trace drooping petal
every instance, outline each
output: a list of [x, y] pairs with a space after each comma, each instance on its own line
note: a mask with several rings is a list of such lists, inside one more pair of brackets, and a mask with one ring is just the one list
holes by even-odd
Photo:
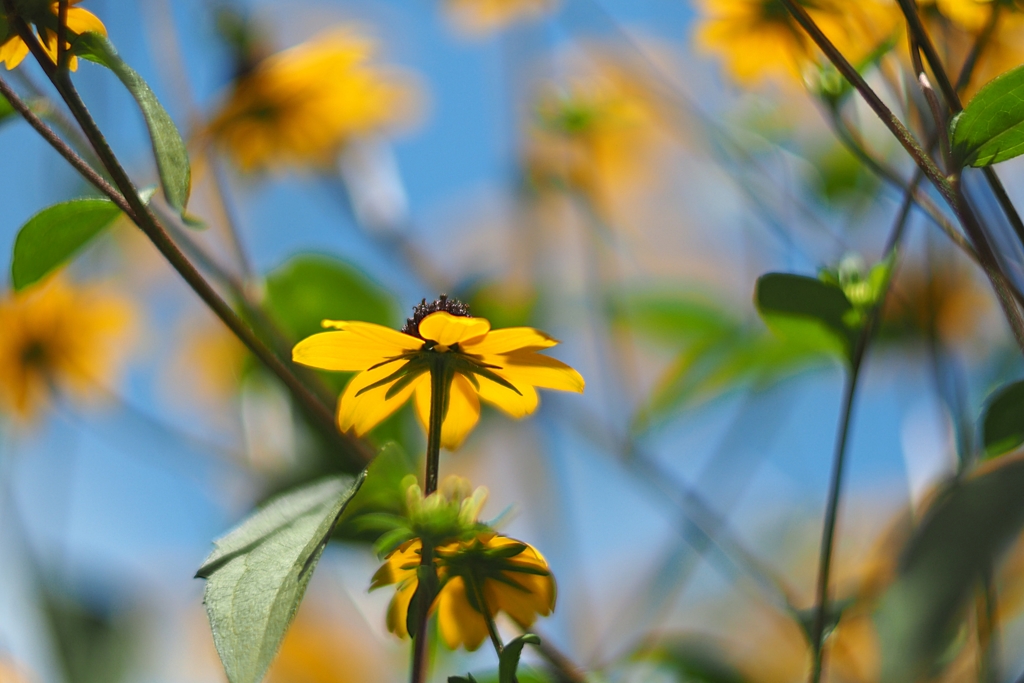
[[525, 352], [498, 356], [483, 356], [484, 362], [501, 367], [494, 371], [517, 386], [524, 383], [542, 388], [582, 393], [586, 382], [576, 370], [556, 359], [533, 352]]
[[343, 433], [351, 429], [359, 436], [363, 435], [390, 415], [409, 399], [417, 382], [413, 382], [403, 388], [390, 398], [385, 397], [392, 383], [387, 384], [359, 393], [362, 389], [386, 378], [401, 367], [401, 362], [388, 364], [371, 370], [365, 371], [355, 376], [346, 387], [339, 401], [338, 410], [338, 424]]
[[402, 638], [408, 636], [407, 622], [409, 605], [418, 587], [418, 579], [414, 577], [399, 585], [398, 589], [390, 602], [386, 618], [386, 623], [389, 631]]
[[417, 537], [403, 543], [398, 548], [388, 555], [386, 561], [373, 576], [370, 587], [371, 591], [384, 586], [403, 581], [416, 575], [416, 567], [421, 559], [421, 541]]
[[29, 52], [28, 46], [19, 37], [13, 36], [0, 47], [0, 62], [5, 63], [7, 70], [12, 70], [22, 62]]
[[[456, 372], [451, 385], [448, 411], [442, 426], [441, 445], [448, 450], [457, 450], [479, 420], [480, 406], [476, 391], [470, 382], [460, 374]], [[415, 401], [417, 414], [425, 429], [429, 429], [431, 390], [429, 374], [425, 375], [415, 382]]]
[[470, 344], [486, 336], [490, 329], [490, 323], [486, 319], [451, 315], [443, 310], [426, 316], [419, 324], [418, 331], [423, 338], [445, 346], [451, 346], [455, 344]]
[[107, 35], [107, 29], [100, 19], [87, 10], [73, 7], [68, 9], [67, 14], [67, 26], [69, 30], [77, 34], [81, 34], [91, 32]]
[[539, 401], [538, 393], [531, 385], [524, 383], [514, 384], [520, 393], [518, 394], [510, 389], [484, 377], [478, 375], [479, 393], [480, 398], [492, 404], [514, 418], [519, 419], [533, 412], [537, 408]]
[[447, 582], [441, 590], [437, 600], [438, 622], [442, 637], [449, 649], [456, 649], [461, 643], [470, 651], [478, 649], [488, 635], [487, 625], [482, 615], [472, 607], [467, 597], [465, 583], [461, 577], [454, 577]]
[[549, 348], [558, 344], [560, 342], [541, 331], [527, 327], [514, 327], [490, 331], [485, 337], [469, 342], [464, 342], [460, 345], [465, 353], [476, 354], [505, 354], [520, 350], [528, 350]]
[[[405, 352], [393, 345], [386, 346], [373, 339], [347, 331], [317, 333], [299, 342], [293, 349], [292, 358], [297, 363], [326, 370], [339, 371], [362, 371]], [[398, 367], [396, 363], [387, 365], [393, 373]]]

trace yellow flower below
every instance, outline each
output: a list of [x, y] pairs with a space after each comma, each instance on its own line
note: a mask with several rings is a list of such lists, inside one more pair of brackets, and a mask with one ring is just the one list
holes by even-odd
[[417, 90], [408, 76], [370, 63], [377, 46], [371, 40], [348, 29], [335, 29], [305, 43], [266, 58], [237, 80], [231, 93], [210, 122], [207, 131], [210, 137], [224, 148], [239, 168], [247, 172], [286, 166], [307, 167], [329, 167], [344, 144], [353, 138], [381, 132], [409, 119], [418, 102]]
[[[293, 348], [294, 361], [324, 370], [358, 372], [341, 395], [338, 407], [339, 429], [362, 436], [412, 398], [421, 424], [429, 424], [431, 396], [431, 375], [421, 362], [416, 370], [401, 374], [423, 359], [425, 354], [451, 353], [459, 363], [451, 383], [449, 403], [442, 426], [441, 443], [446, 449], [457, 449], [479, 420], [481, 398], [517, 420], [535, 411], [539, 403], [537, 388], [582, 392], [585, 380], [570, 366], [537, 352], [555, 346], [558, 342], [543, 332], [525, 327], [491, 330], [488, 320], [438, 309], [413, 319], [402, 332], [371, 323], [352, 321], [324, 321], [324, 326], [336, 329], [308, 337]], [[446, 305], [453, 308], [456, 301], [443, 299], [425, 306]]]
[[[67, 11], [67, 26], [69, 37], [74, 37], [81, 34], [91, 32], [107, 35], [107, 30], [103, 23], [89, 11], [73, 6], [78, 4], [83, 0], [69, 0], [70, 6]], [[6, 65], [7, 70], [15, 69], [29, 53], [29, 48], [22, 38], [12, 32], [0, 46], [0, 62]], [[39, 28], [42, 46], [52, 61], [56, 64], [58, 39], [56, 31], [49, 26], [44, 26]], [[73, 55], [68, 62], [69, 68], [73, 71], [77, 70], [78, 60]], [[56, 19], [59, 9], [59, 2], [53, 2], [51, 6], [52, 15]], [[71, 43], [65, 42], [65, 49], [69, 48]]]
[[[436, 610], [441, 637], [451, 650], [462, 646], [471, 651], [476, 650], [489, 635], [484, 613], [492, 619], [501, 611], [522, 627], [530, 626], [538, 616], [547, 616], [555, 609], [556, 585], [545, 558], [532, 546], [492, 532], [485, 532], [467, 541], [453, 541], [434, 549], [440, 588], [430, 610]], [[395, 583], [398, 587], [388, 609], [387, 624], [390, 631], [401, 637], [408, 637], [407, 617], [410, 603], [418, 586], [417, 569], [421, 562], [421, 541], [413, 538], [392, 553], [374, 576], [370, 590]]]
[[98, 287], [75, 286], [58, 277], [18, 294], [11, 294], [0, 301], [0, 408], [23, 421], [30, 421], [48, 403], [54, 390], [66, 391], [78, 398], [87, 399], [95, 393], [96, 388], [112, 384], [126, 354], [135, 316], [133, 309], [127, 301]]

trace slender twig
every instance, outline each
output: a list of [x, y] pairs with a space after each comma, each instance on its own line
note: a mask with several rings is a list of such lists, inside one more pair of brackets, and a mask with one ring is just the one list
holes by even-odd
[[[836, 529], [854, 404], [865, 357], [894, 278], [891, 272], [884, 289], [872, 307], [852, 349], [849, 368], [847, 372], [841, 410], [840, 426], [837, 434], [821, 541], [816, 592], [816, 606], [811, 631], [812, 662], [811, 683], [820, 683], [823, 666], [823, 643], [826, 626], [830, 616], [829, 603], [829, 587], [834, 550]], [[905, 195], [898, 215], [886, 243], [886, 258], [894, 258], [904, 235], [912, 204], [912, 187]]]
[[801, 5], [793, 0], [781, 0], [791, 14], [840, 72], [862, 96], [874, 112], [901, 144], [944, 198], [957, 217], [977, 251], [984, 269], [991, 282], [1013, 332], [1014, 339], [1024, 353], [1024, 319], [1016, 303], [1024, 301], [1024, 295], [1002, 274], [995, 255], [977, 218], [962, 192], [958, 176], [945, 177], [910, 132], [882, 101], [859, 73], [839, 51]]
[[1002, 4], [993, 1], [989, 18], [984, 28], [978, 36], [965, 60], [955, 84], [955, 89], [958, 93], [963, 91], [969, 84], [981, 55], [988, 46], [997, 25]]
[[363, 466], [371, 456], [364, 444], [338, 432], [331, 409], [322, 403], [298, 378], [256, 335], [196, 269], [141, 200], [134, 185], [96, 124], [67, 74], [58, 72], [35, 37], [27, 23], [13, 12], [12, 0], [3, 0], [13, 26], [55, 86], [110, 175], [130, 210], [126, 212], [204, 302], [253, 353], [270, 370], [283, 382], [298, 403], [318, 427], [332, 438], [340, 453], [353, 466]]

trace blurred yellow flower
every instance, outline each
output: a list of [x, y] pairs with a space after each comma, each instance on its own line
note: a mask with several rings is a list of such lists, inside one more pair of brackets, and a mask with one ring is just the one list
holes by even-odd
[[[477, 649], [489, 635], [485, 614], [492, 619], [501, 611], [524, 628], [533, 623], [538, 615], [547, 616], [553, 611], [556, 599], [555, 581], [543, 556], [531, 545], [491, 532], [484, 532], [467, 541], [455, 541], [438, 546], [434, 552], [440, 588], [431, 609], [437, 611], [439, 628], [444, 641], [451, 650], [463, 645], [469, 651]], [[421, 541], [413, 538], [391, 553], [373, 578], [371, 589], [397, 583], [397, 590], [389, 606], [387, 621], [389, 630], [403, 638], [408, 635], [406, 620], [410, 603], [418, 586], [417, 570], [421, 562]]]
[[328, 166], [346, 142], [354, 138], [383, 131], [409, 119], [417, 107], [417, 91], [408, 75], [370, 63], [377, 47], [372, 40], [349, 29], [335, 29], [305, 43], [266, 58], [236, 81], [229, 96], [209, 123], [208, 135], [224, 148], [240, 169], [247, 172], [282, 166], [311, 167]]
[[[697, 27], [696, 41], [699, 51], [722, 58], [730, 76], [742, 86], [751, 86], [770, 78], [782, 81], [804, 81], [807, 68], [818, 63], [816, 48], [793, 18], [781, 0], [700, 0], [701, 19]], [[856, 2], [842, 2], [838, 0], [798, 0], [824, 32], [851, 61], [855, 62], [875, 49], [884, 41], [898, 34], [900, 15], [894, 0], [860, 0]]]
[[[77, 7], [70, 6], [67, 11], [68, 38], [72, 38], [82, 33], [93, 32], [108, 35], [105, 26], [97, 17], [88, 11]], [[52, 60], [56, 62], [57, 48], [56, 18], [58, 14], [59, 2], [53, 2], [50, 8], [53, 17], [24, 17], [30, 22], [36, 24], [40, 33], [43, 47]], [[0, 63], [4, 63], [9, 71], [19, 65], [28, 54], [29, 49], [25, 42], [9, 27], [9, 35], [0, 47]], [[70, 70], [77, 70], [77, 57], [72, 56], [68, 63]], [[83, 0], [69, 0], [70, 5], [78, 5]], [[66, 42], [65, 47], [70, 47], [70, 43]]]
[[582, 393], [585, 381], [572, 367], [537, 352], [560, 343], [546, 334], [525, 326], [491, 331], [487, 319], [470, 317], [467, 305], [443, 295], [437, 301], [417, 305], [401, 332], [367, 322], [323, 320], [323, 326], [337, 330], [308, 337], [293, 348], [293, 361], [324, 370], [358, 372], [345, 389], [338, 404], [338, 423], [342, 431], [352, 430], [362, 436], [414, 396], [417, 415], [424, 425], [428, 425], [431, 405], [430, 354], [450, 352], [454, 372], [441, 435], [441, 445], [451, 450], [459, 447], [480, 418], [480, 397], [517, 419], [534, 412], [539, 402], [536, 387]]
[[529, 133], [525, 153], [525, 164], [535, 184], [569, 187], [586, 195], [600, 208], [607, 209], [612, 200], [646, 184], [655, 171], [658, 156], [664, 153], [675, 132], [665, 105], [640, 71], [623, 60], [594, 51], [587, 55], [588, 68], [565, 87], [549, 87], [541, 93], [535, 108], [534, 124]]
[[178, 392], [187, 397], [190, 402], [197, 401], [207, 408], [220, 406], [237, 395], [248, 353], [241, 341], [219, 320], [210, 315], [197, 316], [191, 312], [183, 322], [175, 354], [168, 365], [167, 382]]
[[134, 310], [128, 301], [98, 286], [87, 287], [72, 284], [58, 276], [38, 286], [0, 299], [0, 407], [21, 420], [31, 420], [45, 405], [54, 391], [66, 391], [82, 399], [88, 398], [97, 387], [113, 383], [125, 357], [135, 317]]
[[552, 10], [556, 4], [556, 0], [446, 0], [445, 7], [449, 15], [458, 28], [470, 34], [484, 34], [499, 30], [517, 21], [534, 19]]

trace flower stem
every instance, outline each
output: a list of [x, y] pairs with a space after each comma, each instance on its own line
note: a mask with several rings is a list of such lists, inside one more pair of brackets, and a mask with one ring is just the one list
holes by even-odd
[[[437, 491], [442, 428], [448, 400], [448, 394], [451, 383], [451, 372], [447, 353], [434, 353], [430, 371], [431, 383], [431, 405], [428, 429], [424, 487], [425, 495], [429, 495]], [[433, 587], [425, 587], [422, 580], [418, 587], [420, 607], [414, 617], [417, 621], [413, 639], [413, 656], [411, 676], [411, 683], [421, 683], [425, 682], [428, 663], [427, 648], [428, 639], [427, 628], [430, 610], [435, 595], [427, 594], [432, 591]], [[422, 538], [421, 567], [433, 566], [433, 548]]]

